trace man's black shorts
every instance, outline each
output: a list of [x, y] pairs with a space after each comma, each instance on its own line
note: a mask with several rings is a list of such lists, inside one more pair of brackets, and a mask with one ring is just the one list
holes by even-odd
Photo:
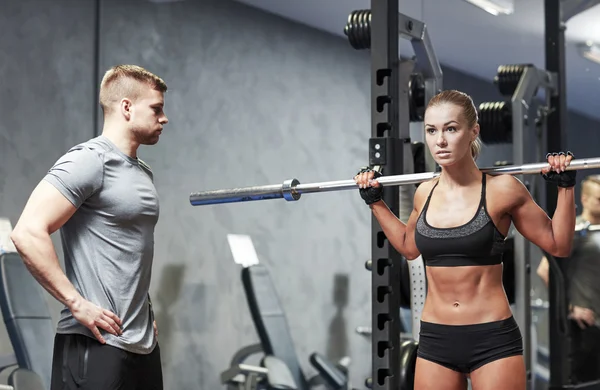
[[163, 390], [163, 384], [160, 353], [158, 344], [151, 353], [146, 355], [132, 353], [107, 345], [103, 345], [96, 340], [86, 336], [75, 334], [57, 334], [55, 337], [52, 370], [51, 390]]

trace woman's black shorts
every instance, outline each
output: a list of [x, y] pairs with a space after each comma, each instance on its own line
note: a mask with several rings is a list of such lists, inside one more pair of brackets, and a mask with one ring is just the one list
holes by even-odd
[[523, 348], [522, 335], [513, 316], [503, 320], [487, 323], [463, 325], [448, 325], [425, 322], [421, 321], [419, 344], [417, 353], [418, 357], [428, 360], [462, 373], [469, 373], [492, 361], [512, 356], [523, 354]]

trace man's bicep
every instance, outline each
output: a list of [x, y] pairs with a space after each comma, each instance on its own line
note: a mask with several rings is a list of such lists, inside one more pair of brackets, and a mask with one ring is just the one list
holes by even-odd
[[24, 230], [42, 230], [51, 234], [60, 228], [74, 214], [77, 209], [73, 203], [69, 200], [54, 186], [45, 180], [42, 180], [36, 187], [31, 194], [27, 202], [19, 220], [15, 227], [15, 231]]
[[60, 158], [47, 173], [43, 180], [48, 182], [61, 192], [64, 197], [71, 201], [76, 208], [80, 206], [91, 196], [102, 187], [103, 179], [103, 164], [101, 159], [96, 151], [82, 147], [77, 147], [72, 149]]

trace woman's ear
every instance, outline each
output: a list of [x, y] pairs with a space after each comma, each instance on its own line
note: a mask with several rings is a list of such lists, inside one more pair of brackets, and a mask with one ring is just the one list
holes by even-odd
[[478, 123], [473, 127], [472, 132], [473, 130], [473, 134], [474, 132], [472, 141], [475, 141], [479, 135], [480, 131], [480, 127]]

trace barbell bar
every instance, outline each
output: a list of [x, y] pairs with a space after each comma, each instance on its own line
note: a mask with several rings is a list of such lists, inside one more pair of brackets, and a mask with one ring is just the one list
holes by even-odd
[[[302, 194], [321, 192], [326, 192], [358, 189], [357, 185], [353, 179], [302, 184], [296, 179], [289, 179], [280, 184], [204, 191], [192, 193], [189, 198], [192, 206], [232, 203], [284, 198], [289, 201], [298, 201]], [[382, 186], [392, 186], [416, 184], [438, 177], [440, 172], [427, 172], [423, 173], [383, 176], [377, 179]], [[542, 169], [549, 166], [547, 162], [518, 165], [484, 168], [480, 169], [484, 173], [495, 175], [507, 174], [514, 175], [540, 173]], [[595, 158], [577, 159], [572, 160], [566, 170], [575, 170], [600, 168], [600, 157]]]

